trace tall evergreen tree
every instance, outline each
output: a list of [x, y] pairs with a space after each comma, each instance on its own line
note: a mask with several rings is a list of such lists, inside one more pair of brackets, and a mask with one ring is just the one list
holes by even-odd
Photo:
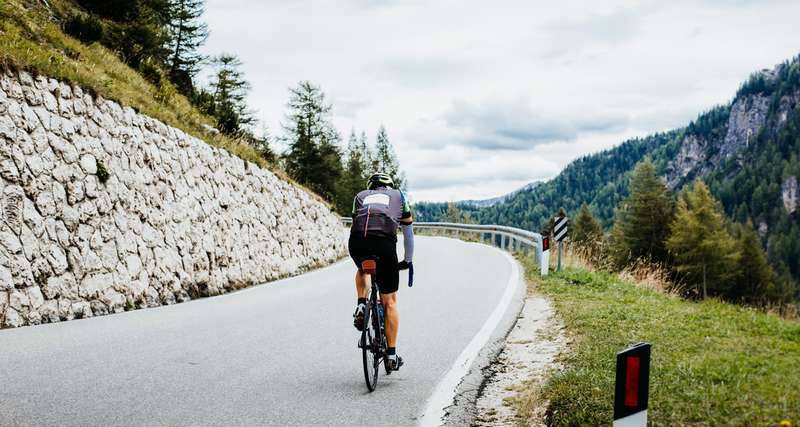
[[208, 29], [206, 24], [199, 20], [204, 12], [204, 0], [169, 0], [170, 20], [168, 26], [170, 37], [168, 45], [171, 53], [167, 63], [170, 79], [183, 94], [190, 94], [194, 90], [193, 79], [199, 69], [200, 65], [206, 58], [198, 50], [208, 37]]
[[284, 158], [285, 168], [292, 178], [307, 186], [329, 200], [335, 200], [337, 183], [342, 173], [340, 154], [337, 144], [339, 137], [330, 120], [331, 106], [326, 102], [324, 94], [320, 88], [307, 81], [301, 81], [296, 87], [290, 88], [289, 110], [284, 125], [284, 140], [290, 147]]
[[736, 277], [737, 265], [741, 257], [736, 242], [725, 228], [725, 219], [718, 201], [714, 199], [706, 185], [698, 180], [691, 191], [684, 189], [679, 196], [675, 218], [672, 224], [671, 234], [667, 241], [667, 246], [674, 261], [673, 266], [683, 283], [705, 298], [709, 295], [724, 296], [730, 292]]
[[631, 261], [638, 259], [645, 259], [664, 264], [668, 259], [668, 255], [665, 242], [669, 234], [669, 229], [673, 216], [673, 205], [669, 192], [661, 178], [657, 175], [654, 165], [648, 158], [636, 165], [631, 177], [629, 194], [617, 211], [615, 224], [611, 236], [613, 257], [618, 266], [622, 267]]
[[264, 126], [260, 137], [250, 132], [246, 132], [243, 139], [256, 150], [257, 153], [263, 158], [271, 163], [275, 163], [277, 159], [275, 153], [271, 147], [272, 137], [270, 134], [268, 129]]
[[572, 241], [581, 244], [590, 244], [596, 241], [602, 237], [602, 229], [599, 223], [593, 216], [591, 211], [586, 203], [582, 204], [578, 213], [570, 225], [569, 233]]
[[393, 146], [389, 140], [387, 131], [383, 125], [381, 125], [376, 136], [376, 157], [378, 169], [382, 172], [391, 176], [397, 188], [401, 188], [403, 185], [403, 177], [401, 174], [398, 161]]
[[368, 175], [379, 171], [380, 165], [375, 154], [370, 147], [368, 140], [367, 133], [362, 131], [359, 140], [359, 145], [362, 153], [362, 157]]
[[759, 238], [755, 231], [752, 223], [748, 221], [745, 225], [739, 224], [735, 225], [736, 242], [742, 258], [737, 264], [737, 273], [735, 279], [735, 284], [726, 297], [731, 300], [763, 305], [772, 300], [778, 299], [775, 290], [776, 277], [768, 262]]
[[320, 154], [321, 161], [317, 168], [315, 181], [312, 187], [321, 195], [331, 202], [335, 202], [335, 198], [337, 193], [337, 185], [343, 173], [342, 160], [341, 161], [342, 154], [338, 145], [340, 136], [335, 132], [327, 138], [321, 141], [318, 147]]
[[459, 208], [456, 204], [451, 202], [452, 203], [447, 203], [447, 208], [441, 219], [445, 222], [454, 223], [458, 223], [471, 224], [476, 222], [470, 217], [469, 212], [466, 212]]
[[168, 0], [77, 0], [78, 4], [87, 10], [107, 20], [102, 27], [100, 42], [104, 45], [117, 53], [123, 61], [134, 68], [138, 69], [143, 65], [147, 66], [151, 63], [165, 64], [169, 53], [167, 47], [170, 42], [170, 33], [165, 29], [170, 20], [170, 6]]
[[340, 180], [340, 184], [337, 190], [337, 211], [343, 215], [350, 215], [352, 208], [353, 197], [359, 192], [364, 190], [368, 172], [363, 157], [363, 152], [358, 139], [354, 131], [352, 131], [349, 138], [345, 155], [344, 170]]
[[230, 135], [241, 135], [245, 128], [254, 123], [255, 119], [247, 108], [246, 97], [250, 85], [244, 78], [243, 72], [240, 70], [242, 63], [234, 54], [223, 54], [214, 59], [217, 70], [211, 84], [213, 92], [214, 106], [213, 111], [220, 131]]

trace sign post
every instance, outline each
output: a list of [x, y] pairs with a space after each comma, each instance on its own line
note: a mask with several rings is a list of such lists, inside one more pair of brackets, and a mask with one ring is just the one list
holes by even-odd
[[566, 237], [568, 228], [567, 229], [568, 219], [566, 216], [555, 217], [554, 230], [554, 235], [555, 239], [558, 243], [558, 258], [557, 271], [561, 271], [561, 258], [563, 241]]
[[617, 354], [616, 369], [616, 380], [613, 421], [613, 427], [646, 427], [649, 389], [649, 380], [651, 345], [647, 343], [639, 343]]
[[546, 276], [548, 274], [549, 266], [549, 256], [550, 238], [547, 236], [542, 236], [542, 250], [540, 260], [540, 272], [542, 276]]

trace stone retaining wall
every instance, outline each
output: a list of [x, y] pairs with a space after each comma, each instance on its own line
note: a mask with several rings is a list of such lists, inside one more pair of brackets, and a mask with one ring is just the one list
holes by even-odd
[[270, 172], [117, 103], [92, 96], [76, 87], [40, 76], [34, 77], [24, 72], [0, 71], [0, 292], [0, 324], [3, 328], [73, 319], [185, 301], [192, 298], [213, 295], [294, 274], [332, 262], [344, 254], [345, 244], [338, 219], [325, 204]]

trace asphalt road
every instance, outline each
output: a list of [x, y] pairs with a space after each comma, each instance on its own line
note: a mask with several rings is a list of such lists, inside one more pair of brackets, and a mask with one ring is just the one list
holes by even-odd
[[388, 376], [381, 374], [376, 392], [368, 393], [364, 383], [360, 352], [351, 316], [355, 303], [352, 262], [347, 260], [311, 273], [222, 296], [175, 305], [69, 322], [0, 331], [0, 425], [416, 425], [438, 383], [498, 306], [513, 270], [508, 258], [496, 248], [449, 239], [418, 237], [415, 257], [416, 285], [409, 289], [402, 274], [399, 298], [401, 321], [398, 351], [406, 359], [403, 369]]

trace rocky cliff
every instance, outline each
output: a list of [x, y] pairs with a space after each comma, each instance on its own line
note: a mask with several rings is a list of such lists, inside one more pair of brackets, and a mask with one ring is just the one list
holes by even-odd
[[146, 116], [62, 82], [21, 72], [0, 71], [0, 282], [0, 325], [7, 327], [61, 321], [185, 301], [193, 298], [214, 295], [297, 273], [332, 262], [343, 255], [345, 247], [337, 217], [317, 198], [263, 169]]
[[[775, 99], [762, 92], [749, 93], [736, 97], [729, 108], [724, 109], [726, 118], [713, 132], [699, 133], [688, 132], [679, 142], [680, 146], [679, 151], [673, 160], [669, 162], [665, 172], [667, 184], [672, 189], [686, 182], [687, 177], [692, 179], [703, 176], [716, 168], [723, 162], [736, 157], [753, 142], [765, 126], [778, 130], [784, 128], [789, 118], [795, 112], [800, 96], [800, 88], [792, 88]], [[765, 85], [775, 84], [779, 80], [781, 68], [789, 65], [781, 64], [774, 69], [763, 70], [750, 79], [763, 79]], [[775, 101], [777, 105], [771, 105]]]

